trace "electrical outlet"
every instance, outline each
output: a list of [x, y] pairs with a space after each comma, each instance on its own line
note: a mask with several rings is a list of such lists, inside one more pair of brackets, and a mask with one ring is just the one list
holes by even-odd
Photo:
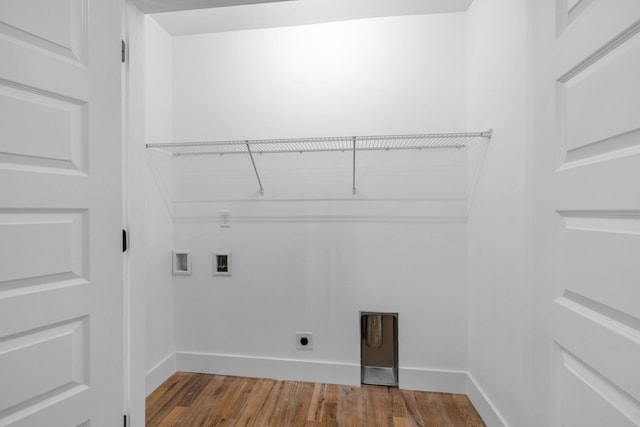
[[294, 335], [296, 335], [296, 348], [299, 350], [313, 350], [313, 337], [311, 332], [298, 332]]

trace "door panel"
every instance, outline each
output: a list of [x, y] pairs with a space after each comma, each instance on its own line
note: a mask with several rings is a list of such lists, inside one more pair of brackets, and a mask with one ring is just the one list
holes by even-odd
[[[12, 384], [20, 384], [20, 387], [4, 388], [0, 391], [1, 412], [24, 402], [42, 400], [46, 399], [48, 394], [73, 391], [80, 392], [88, 387], [87, 361], [88, 351], [86, 337], [87, 317], [72, 320], [59, 325], [51, 325], [45, 328], [20, 334], [4, 341], [0, 345], [0, 371], [3, 381]], [[42, 363], [42, 354], [46, 354], [50, 363]]]
[[121, 2], [112, 0], [8, 0], [0, 2], [0, 129], [0, 379], [0, 426], [121, 426], [123, 412], [122, 351], [121, 169], [120, 36]]
[[57, 211], [37, 213], [30, 211], [0, 213], [0, 241], [13, 243], [0, 246], [0, 257], [3, 261], [4, 267], [0, 272], [0, 290], [14, 289], [13, 294], [17, 291], [28, 292], [32, 286], [71, 280], [75, 284], [86, 283], [87, 261], [85, 254], [88, 247], [87, 235], [86, 212], [65, 212]]
[[601, 304], [572, 293], [568, 293], [555, 301], [555, 311], [554, 315], [557, 322], [556, 341], [560, 346], [562, 354], [568, 353], [583, 364], [596, 372], [635, 400], [640, 399], [640, 375], [634, 367], [640, 355], [640, 349], [638, 345], [638, 334], [633, 331], [633, 323], [625, 323], [625, 317]]
[[565, 107], [564, 111], [560, 111], [560, 120], [565, 122], [566, 136], [566, 148], [568, 152], [592, 144], [607, 140], [640, 128], [640, 117], [637, 109], [631, 108], [640, 98], [640, 87], [634, 84], [640, 74], [640, 33], [631, 38], [602, 58], [568, 80], [561, 83], [564, 87]]
[[638, 426], [637, 421], [639, 417], [635, 403], [616, 386], [572, 356], [565, 352], [562, 356], [564, 370], [562, 374], [561, 387], [565, 392], [566, 399], [564, 403], [562, 423], [562, 427], [605, 426], [628, 427]]
[[3, 118], [3, 125], [0, 129], [0, 138], [3, 142], [3, 151], [0, 155], [0, 161], [8, 167], [10, 165], [47, 168], [52, 169], [59, 169], [61, 173], [72, 171], [86, 173], [87, 153], [87, 104], [81, 101], [36, 91], [16, 85], [0, 82], [0, 114]]
[[640, 319], [640, 285], [640, 235], [640, 213], [632, 216], [568, 216], [564, 217], [565, 228], [561, 232], [561, 254], [563, 271], [560, 272], [566, 290], [604, 304], [613, 309]]
[[581, 0], [570, 12], [566, 0], [556, 0], [559, 22], [554, 48], [555, 72], [549, 83], [555, 85], [555, 137], [556, 170], [550, 173], [551, 205], [555, 212], [556, 226], [553, 237], [557, 245], [555, 264], [556, 278], [552, 333], [558, 355], [556, 370], [558, 425], [569, 426], [640, 425], [640, 370], [637, 362], [640, 358], [640, 267], [640, 135], [640, 42], [640, 2], [625, 0]]
[[583, 62], [593, 60], [593, 56], [599, 56], [603, 54], [602, 50], [612, 48], [608, 44], [619, 42], [624, 36], [624, 32], [629, 30], [636, 23], [638, 14], [640, 14], [640, 4], [635, 0], [614, 0], [609, 2], [601, 0], [580, 0], [578, 5], [569, 12], [565, 0], [557, 0], [558, 33], [555, 64], [557, 76], [563, 75]]
[[87, 41], [88, 0], [52, 0], [48, 1], [22, 0], [3, 0], [0, 4], [0, 31], [16, 40], [86, 65], [88, 39]]

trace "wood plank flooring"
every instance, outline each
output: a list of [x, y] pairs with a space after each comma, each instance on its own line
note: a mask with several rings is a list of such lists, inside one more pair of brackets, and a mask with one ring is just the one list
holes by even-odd
[[462, 395], [408, 391], [390, 387], [370, 386], [355, 387], [314, 383], [282, 381], [178, 372], [166, 381], [146, 399], [146, 423], [148, 427], [191, 426], [195, 427], [214, 426], [297, 427], [376, 427], [380, 426], [397, 427], [484, 427], [485, 425], [466, 396]]

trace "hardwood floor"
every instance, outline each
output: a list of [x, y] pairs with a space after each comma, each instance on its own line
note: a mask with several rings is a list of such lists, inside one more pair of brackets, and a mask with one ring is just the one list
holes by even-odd
[[303, 427], [337, 426], [344, 427], [376, 427], [380, 426], [399, 427], [419, 426], [440, 427], [484, 427], [484, 424], [466, 396], [462, 395], [408, 391], [390, 387], [370, 386], [355, 387], [314, 383], [282, 381], [178, 372], [166, 381], [146, 399], [146, 425], [154, 427], [185, 426], [201, 427], [208, 426]]

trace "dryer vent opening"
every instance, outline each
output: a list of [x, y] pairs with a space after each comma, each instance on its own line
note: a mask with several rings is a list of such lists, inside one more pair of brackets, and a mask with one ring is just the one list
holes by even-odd
[[361, 336], [361, 383], [371, 385], [398, 386], [398, 313], [360, 312]]

